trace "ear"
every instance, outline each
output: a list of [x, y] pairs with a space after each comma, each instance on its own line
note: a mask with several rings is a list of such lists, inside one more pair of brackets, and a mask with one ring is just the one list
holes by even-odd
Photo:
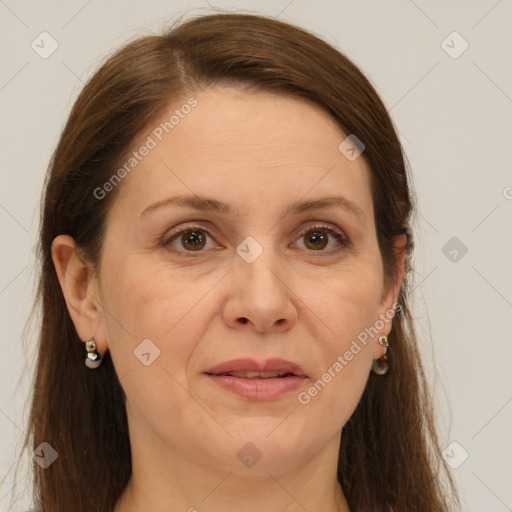
[[98, 294], [98, 282], [93, 267], [86, 263], [81, 256], [73, 238], [68, 235], [59, 235], [52, 242], [52, 258], [69, 313], [79, 337], [84, 342], [91, 339], [94, 334], [98, 351], [102, 357], [107, 348], [102, 310]]
[[[393, 250], [395, 261], [395, 271], [393, 276], [386, 282], [380, 306], [381, 312], [386, 318], [390, 318], [391, 313], [395, 308], [399, 295], [402, 284], [404, 273], [405, 258], [407, 241], [407, 234], [402, 234], [395, 237], [393, 243]], [[392, 321], [386, 321], [382, 334], [389, 335], [392, 325]]]

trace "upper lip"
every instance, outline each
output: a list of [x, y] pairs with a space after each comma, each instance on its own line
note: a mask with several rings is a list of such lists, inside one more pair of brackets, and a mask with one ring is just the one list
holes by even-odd
[[307, 376], [303, 369], [298, 365], [292, 362], [282, 359], [270, 359], [263, 361], [259, 361], [251, 359], [236, 359], [219, 364], [205, 371], [206, 374], [220, 374], [232, 372], [248, 371], [267, 372], [272, 372], [289, 373], [298, 376]]

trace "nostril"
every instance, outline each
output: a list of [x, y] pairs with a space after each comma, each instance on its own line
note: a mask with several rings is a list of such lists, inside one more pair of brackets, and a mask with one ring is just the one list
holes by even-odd
[[248, 321], [248, 319], [244, 317], [242, 317], [241, 319], [240, 317], [240, 321], [242, 324], [246, 324]]

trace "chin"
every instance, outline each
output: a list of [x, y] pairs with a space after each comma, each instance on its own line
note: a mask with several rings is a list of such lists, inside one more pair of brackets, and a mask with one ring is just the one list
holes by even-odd
[[[284, 469], [297, 463], [296, 458], [304, 457], [308, 459], [308, 452], [315, 453], [318, 449], [318, 436], [314, 440], [307, 430], [294, 423], [292, 417], [283, 421], [284, 416], [279, 418], [267, 417], [237, 419], [237, 428], [228, 430], [234, 437], [230, 439], [225, 438], [222, 444], [224, 448], [223, 453], [228, 456], [229, 462], [233, 463], [233, 452], [236, 458], [235, 463], [238, 467], [240, 461], [248, 467], [271, 470]], [[220, 448], [221, 444], [216, 447]]]

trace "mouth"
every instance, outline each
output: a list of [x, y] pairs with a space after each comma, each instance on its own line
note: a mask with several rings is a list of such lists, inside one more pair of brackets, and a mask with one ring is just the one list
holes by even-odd
[[205, 372], [210, 375], [226, 376], [230, 376], [239, 378], [252, 379], [260, 379], [281, 378], [285, 378], [291, 376], [297, 376], [290, 372], [269, 372], [247, 371], [232, 371], [234, 372], [213, 373]]
[[302, 368], [294, 363], [280, 359], [275, 359], [264, 361], [258, 361], [247, 359], [239, 359], [220, 364], [204, 372], [207, 377], [222, 389], [251, 400], [269, 400], [276, 399], [299, 388], [308, 378]]

